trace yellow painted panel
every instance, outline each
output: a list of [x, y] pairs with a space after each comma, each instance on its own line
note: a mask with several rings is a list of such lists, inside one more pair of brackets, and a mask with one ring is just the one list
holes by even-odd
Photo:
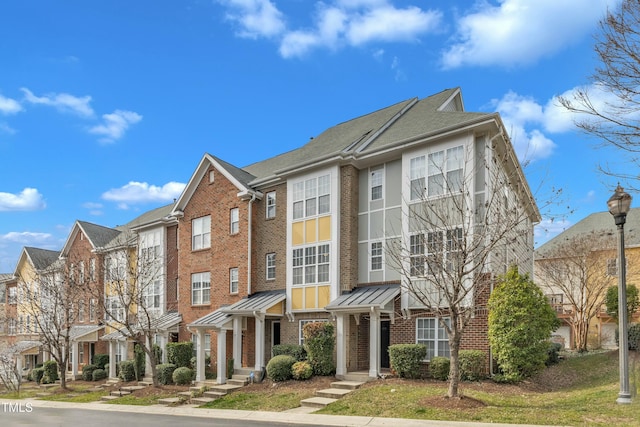
[[299, 310], [304, 308], [303, 305], [303, 289], [301, 288], [293, 288], [292, 291], [292, 298], [291, 296], [292, 301], [291, 302], [292, 310]]
[[323, 308], [329, 304], [330, 302], [330, 285], [325, 285], [327, 286], [319, 286], [318, 289], [318, 306], [319, 308]]
[[305, 222], [305, 230], [306, 234], [305, 243], [312, 243], [316, 242], [316, 221], [317, 220], [313, 219]]
[[300, 245], [304, 244], [304, 222], [300, 221], [302, 222], [293, 223], [292, 226], [292, 245]]
[[325, 216], [318, 219], [318, 241], [326, 241], [331, 240], [331, 216]]
[[305, 290], [305, 308], [308, 309], [313, 309], [317, 308], [316, 299], [316, 291], [317, 287], [316, 286], [312, 286], [310, 287], [306, 287]]
[[270, 314], [283, 314], [284, 312], [284, 302], [279, 302], [266, 310], [267, 313]]

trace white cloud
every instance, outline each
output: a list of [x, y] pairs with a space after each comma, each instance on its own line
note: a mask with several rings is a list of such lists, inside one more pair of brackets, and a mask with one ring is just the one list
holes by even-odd
[[17, 113], [23, 110], [22, 105], [17, 101], [13, 99], [5, 97], [0, 94], [0, 114], [8, 115]]
[[105, 114], [102, 116], [104, 123], [93, 127], [89, 129], [90, 133], [103, 136], [99, 141], [105, 143], [110, 143], [120, 139], [131, 125], [137, 123], [142, 120], [142, 116], [137, 113], [130, 111], [116, 110], [110, 114]]
[[44, 105], [51, 106], [62, 112], [74, 114], [86, 118], [94, 117], [94, 111], [90, 106], [91, 96], [78, 97], [65, 93], [53, 93], [38, 97], [35, 95], [28, 88], [21, 88], [21, 89], [25, 95], [24, 100], [29, 103], [39, 105]]
[[23, 244], [28, 246], [34, 244], [41, 244], [49, 242], [54, 237], [48, 233], [26, 232], [10, 232], [0, 236], [0, 241], [6, 242], [17, 243]]
[[534, 232], [535, 246], [538, 247], [544, 243], [550, 240], [554, 237], [567, 229], [573, 225], [571, 222], [565, 219], [560, 220], [556, 220], [545, 218], [539, 224], [534, 227]]
[[268, 38], [281, 34], [285, 28], [285, 24], [282, 13], [278, 10], [274, 3], [268, 0], [222, 0], [221, 3], [229, 8], [229, 12], [225, 15], [227, 19], [238, 24], [240, 28], [237, 33], [239, 37], [251, 38], [255, 39], [259, 37], [264, 37]]
[[493, 65], [514, 66], [531, 64], [543, 57], [550, 56], [577, 42], [592, 32], [596, 24], [604, 15], [608, 7], [613, 8], [622, 0], [499, 0], [500, 5], [496, 6], [486, 1], [482, 2], [470, 13], [461, 17], [457, 23], [456, 42], [443, 53], [442, 60], [443, 66], [448, 69], [469, 65], [489, 66]]
[[89, 214], [93, 216], [100, 216], [104, 214], [102, 210], [104, 204], [92, 202], [86, 202], [81, 206], [89, 210]]
[[25, 188], [21, 193], [16, 194], [0, 192], [0, 211], [30, 211], [42, 209], [46, 208], [46, 203], [44, 202], [43, 197], [36, 188]]
[[179, 197], [184, 189], [185, 184], [176, 182], [170, 182], [162, 186], [151, 185], [145, 182], [138, 182], [132, 181], [120, 188], [109, 190], [101, 195], [103, 199], [120, 203], [119, 208], [126, 209], [129, 203], [141, 203], [165, 201], [168, 202]]
[[11, 127], [5, 122], [0, 122], [0, 133], [4, 133], [12, 135], [16, 133], [17, 133], [17, 131]]

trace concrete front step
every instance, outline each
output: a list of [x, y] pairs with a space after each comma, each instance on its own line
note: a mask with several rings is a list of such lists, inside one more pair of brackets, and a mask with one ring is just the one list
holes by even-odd
[[138, 385], [136, 386], [124, 386], [120, 388], [120, 390], [125, 391], [133, 392], [134, 391], [144, 389], [147, 387], [145, 386]]
[[117, 390], [115, 391], [111, 391], [110, 394], [112, 396], [120, 397], [128, 395], [132, 394], [131, 393], [130, 391], [121, 390]]
[[182, 392], [178, 392], [177, 394], [178, 396], [182, 396], [187, 398], [191, 398], [192, 394], [191, 391], [184, 391]]
[[334, 388], [331, 388], [327, 389], [319, 390], [315, 392], [315, 396], [320, 397], [322, 397], [334, 399], [338, 399], [352, 392], [352, 390], [346, 389]]
[[217, 399], [222, 397], [226, 395], [227, 393], [228, 392], [220, 391], [216, 391], [208, 390], [210, 391], [205, 391], [203, 394], [204, 397], [212, 398], [213, 399]]
[[152, 386], [153, 384], [153, 380], [149, 380], [143, 379], [142, 381], [138, 381], [138, 385], [147, 387], [148, 386]]
[[171, 404], [182, 403], [184, 399], [179, 397], [170, 397], [168, 398], [158, 399], [158, 404], [171, 405]]
[[241, 388], [243, 387], [239, 385], [229, 384], [219, 384], [210, 388], [211, 391], [217, 391], [229, 393]]
[[202, 396], [204, 397], [201, 397], [191, 398], [190, 401], [192, 404], [197, 404], [202, 405], [216, 400], [216, 398], [206, 397]]
[[342, 389], [353, 390], [357, 389], [362, 386], [365, 382], [351, 381], [340, 381], [336, 382], [332, 382], [331, 385], [332, 388]]
[[114, 400], [119, 398], [121, 396], [104, 395], [106, 396], [101, 396], [101, 401], [109, 401]]
[[349, 373], [338, 376], [335, 376], [339, 379], [344, 381], [357, 382], [367, 382], [373, 380], [367, 373], [363, 373], [357, 372], [359, 373]]
[[227, 380], [227, 384], [236, 385], [241, 387], [246, 385], [249, 383], [249, 379], [247, 378], [235, 378], [236, 377], [234, 374], [234, 378]]
[[301, 401], [301, 406], [317, 408], [323, 408], [332, 403], [337, 401], [338, 399], [329, 398], [323, 397], [312, 397], [314, 398], [309, 398]]

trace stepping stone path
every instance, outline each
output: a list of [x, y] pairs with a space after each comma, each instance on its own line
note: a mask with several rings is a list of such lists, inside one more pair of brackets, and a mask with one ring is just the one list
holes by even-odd
[[319, 409], [323, 408], [355, 390], [365, 383], [362, 382], [352, 381], [340, 381], [331, 383], [331, 388], [315, 391], [315, 397], [309, 398], [301, 401], [301, 406], [310, 408]]

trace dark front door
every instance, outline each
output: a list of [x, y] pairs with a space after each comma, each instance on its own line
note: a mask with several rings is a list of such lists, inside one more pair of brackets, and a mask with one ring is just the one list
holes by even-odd
[[390, 368], [390, 362], [388, 350], [390, 343], [390, 321], [381, 321], [380, 332], [380, 356], [381, 368]]

